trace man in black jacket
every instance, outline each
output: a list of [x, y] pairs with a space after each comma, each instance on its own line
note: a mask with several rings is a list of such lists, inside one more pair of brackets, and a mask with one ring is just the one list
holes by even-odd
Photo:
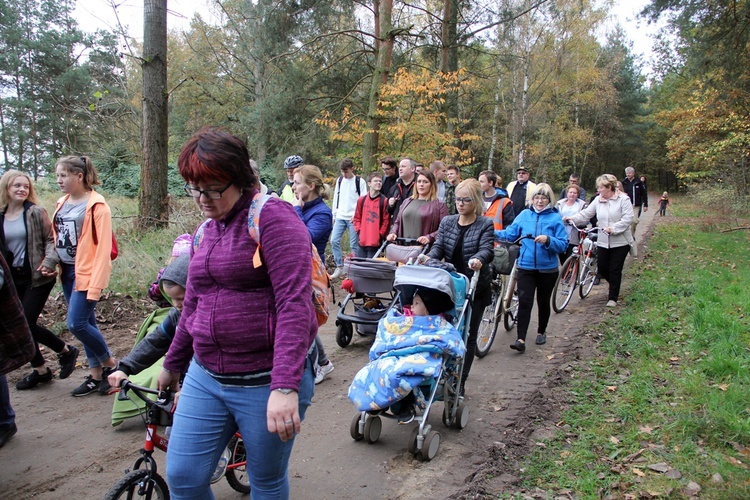
[[626, 177], [622, 179], [623, 190], [629, 197], [634, 209], [634, 217], [631, 225], [633, 237], [635, 236], [636, 228], [641, 214], [641, 210], [648, 211], [648, 197], [646, 189], [641, 180], [635, 177], [635, 170], [631, 165], [625, 169]]

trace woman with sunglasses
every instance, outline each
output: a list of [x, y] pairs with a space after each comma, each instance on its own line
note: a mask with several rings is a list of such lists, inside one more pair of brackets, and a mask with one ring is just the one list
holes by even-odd
[[464, 395], [464, 385], [473, 364], [478, 331], [482, 318], [482, 311], [491, 301], [491, 273], [489, 265], [493, 258], [493, 223], [491, 219], [482, 216], [484, 208], [480, 183], [474, 179], [468, 179], [461, 182], [455, 189], [455, 202], [457, 214], [444, 217], [440, 224], [435, 242], [427, 256], [436, 259], [442, 259], [453, 264], [457, 271], [471, 278], [476, 271], [480, 274], [472, 305], [472, 313], [460, 393]]
[[558, 255], [567, 249], [568, 239], [562, 217], [554, 207], [555, 201], [553, 191], [547, 183], [541, 183], [536, 186], [532, 195], [532, 204], [529, 210], [523, 210], [508, 228], [494, 233], [497, 240], [513, 241], [522, 236], [530, 235], [534, 238], [521, 239], [521, 246], [517, 262], [518, 268], [517, 283], [519, 303], [517, 333], [517, 340], [509, 347], [521, 353], [525, 352], [527, 332], [530, 322], [535, 292], [537, 296], [538, 320], [536, 345], [546, 344], [546, 331], [551, 311], [551, 297], [558, 274]]

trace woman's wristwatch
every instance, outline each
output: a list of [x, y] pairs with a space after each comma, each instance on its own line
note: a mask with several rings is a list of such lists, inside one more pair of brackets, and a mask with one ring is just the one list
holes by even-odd
[[276, 391], [280, 392], [285, 395], [286, 395], [290, 394], [294, 392], [298, 392], [294, 389], [288, 388], [277, 388], [273, 390]]

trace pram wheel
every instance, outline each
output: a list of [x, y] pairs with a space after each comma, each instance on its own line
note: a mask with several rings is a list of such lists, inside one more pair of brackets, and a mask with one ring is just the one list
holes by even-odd
[[367, 415], [364, 428], [364, 436], [367, 442], [370, 444], [376, 443], [380, 436], [382, 428], [382, 421], [380, 417], [376, 416]]
[[351, 341], [353, 336], [353, 328], [351, 323], [346, 322], [342, 321], [338, 326], [336, 333], [336, 341], [339, 346], [343, 348], [347, 347]]
[[464, 402], [460, 402], [456, 414], [456, 418], [454, 422], [454, 426], [459, 429], [464, 429], [468, 425], [469, 419], [469, 408]]
[[418, 442], [417, 442], [419, 431], [419, 425], [415, 426], [410, 434], [409, 442], [408, 443], [407, 450], [411, 455], [416, 455], [418, 451]]
[[351, 423], [350, 428], [350, 434], [352, 438], [356, 441], [360, 441], [364, 438], [364, 434], [359, 431], [359, 424], [361, 417], [361, 413], [357, 413], [354, 417]]
[[429, 461], [433, 459], [437, 454], [439, 447], [441, 438], [439, 432], [432, 430], [426, 435], [422, 448], [419, 452], [419, 458], [424, 461]]

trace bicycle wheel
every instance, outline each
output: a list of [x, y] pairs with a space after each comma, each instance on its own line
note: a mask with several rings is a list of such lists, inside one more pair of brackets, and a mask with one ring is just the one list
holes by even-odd
[[578, 280], [579, 259], [577, 255], [571, 255], [564, 263], [556, 281], [553, 293], [552, 305], [555, 312], [559, 313], [563, 311], [570, 301]]
[[579, 290], [579, 295], [582, 300], [584, 298], [589, 294], [593, 287], [598, 270], [598, 265], [596, 257], [592, 252], [590, 255], [586, 257], [581, 269], [581, 276]]
[[510, 274], [508, 277], [505, 290], [503, 307], [506, 311], [511, 308], [514, 297], [517, 297], [516, 285], [517, 283], [517, 268], [515, 264]]
[[235, 491], [246, 494], [251, 493], [251, 488], [247, 471], [246, 463], [247, 459], [247, 453], [245, 448], [244, 441], [235, 435], [229, 442], [228, 447], [231, 453], [231, 457], [227, 471], [225, 476], [228, 483]]
[[502, 294], [502, 287], [498, 287], [493, 284], [492, 291], [492, 302], [484, 309], [482, 321], [479, 327], [475, 352], [476, 356], [481, 358], [487, 355], [494, 340], [502, 313], [502, 305], [503, 301]]
[[513, 291], [515, 292], [511, 296], [510, 305], [511, 306], [505, 309], [504, 318], [504, 326], [507, 332], [513, 329], [517, 321], [517, 317], [519, 306], [517, 291]]
[[158, 473], [149, 474], [149, 470], [143, 469], [137, 469], [127, 474], [112, 487], [106, 495], [104, 500], [128, 499], [145, 499], [168, 500], [170, 497], [168, 487], [165, 480]]

